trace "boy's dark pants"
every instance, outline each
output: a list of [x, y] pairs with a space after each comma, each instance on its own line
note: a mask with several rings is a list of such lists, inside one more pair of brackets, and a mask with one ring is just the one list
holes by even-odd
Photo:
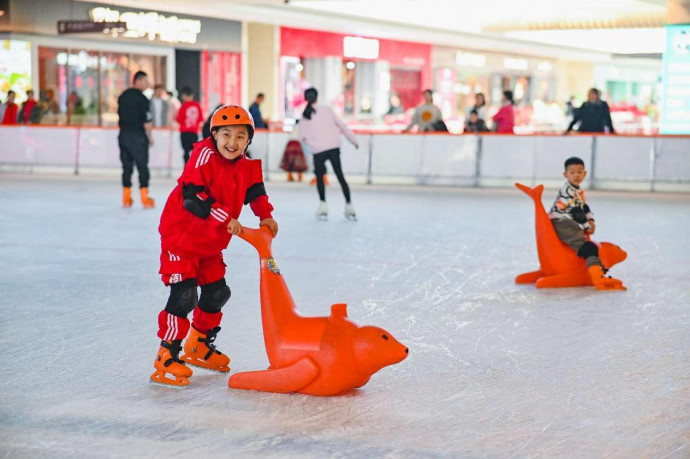
[[573, 249], [580, 257], [585, 258], [587, 269], [594, 265], [603, 266], [598, 255], [598, 248], [592, 243], [588, 241], [583, 230], [578, 223], [570, 219], [552, 219], [553, 226], [560, 240]]
[[189, 159], [192, 149], [193, 151], [194, 143], [198, 141], [198, 137], [197, 133], [189, 132], [181, 132], [181, 140], [182, 148], [184, 152], [184, 159], [185, 165]]

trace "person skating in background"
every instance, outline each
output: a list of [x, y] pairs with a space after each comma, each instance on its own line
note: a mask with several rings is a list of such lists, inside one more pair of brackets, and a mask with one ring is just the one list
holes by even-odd
[[317, 212], [317, 217], [321, 219], [327, 218], [328, 210], [325, 194], [324, 177], [326, 173], [326, 160], [330, 162], [341, 186], [346, 201], [345, 212], [346, 218], [354, 220], [356, 216], [354, 208], [351, 203], [350, 190], [343, 173], [340, 158], [340, 152], [341, 134], [345, 136], [355, 148], [359, 148], [356, 136], [334, 112], [330, 107], [316, 103], [318, 99], [318, 91], [314, 88], [308, 88], [304, 94], [307, 104], [299, 124], [300, 139], [308, 146], [313, 157], [314, 167], [317, 183], [317, 189], [320, 201]]
[[[193, 372], [185, 363], [214, 371], [229, 372], [229, 357], [216, 349], [214, 342], [219, 331], [222, 314], [221, 310], [230, 298], [231, 292], [225, 280], [226, 266], [221, 252], [227, 248], [232, 236], [241, 233], [242, 227], [238, 220], [244, 205], [249, 204], [253, 212], [260, 220], [260, 226], [266, 226], [276, 235], [279, 227], [272, 216], [273, 207], [270, 203], [263, 183], [261, 161], [247, 159], [244, 154], [254, 135], [253, 119], [246, 109], [234, 105], [226, 105], [215, 111], [212, 117], [211, 130], [212, 135], [197, 143], [163, 210], [159, 228], [161, 239], [160, 274], [165, 285], [170, 287], [170, 294], [166, 306], [158, 315], [158, 337], [162, 340], [154, 363], [155, 371], [150, 377], [153, 382], [186, 387]], [[184, 356], [179, 356], [185, 337]], [[187, 315], [193, 313], [191, 325]], [[197, 297], [197, 286], [202, 292]], [[165, 375], [170, 373], [174, 379]]]
[[264, 118], [261, 113], [260, 106], [263, 102], [266, 96], [262, 93], [258, 93], [256, 97], [254, 102], [249, 106], [249, 111], [253, 118], [255, 125], [257, 129], [265, 129], [268, 127]]
[[35, 123], [36, 117], [35, 109], [38, 111], [37, 102], [34, 98], [34, 94], [33, 90], [27, 90], [27, 100], [23, 103], [20, 112], [19, 110], [18, 122], [21, 124], [26, 124]]
[[293, 171], [298, 173], [298, 181], [301, 182], [303, 178], [303, 172], [307, 170], [307, 165], [306, 160], [299, 138], [299, 121], [294, 126], [282, 157], [280, 167], [287, 172], [287, 179], [289, 183], [294, 181]]
[[11, 90], [7, 92], [7, 97], [5, 103], [0, 104], [0, 124], [5, 125], [13, 125], [17, 123], [17, 117], [18, 107], [16, 103], [14, 102], [15, 98], [15, 92]]
[[204, 120], [200, 104], [194, 100], [194, 95], [192, 89], [188, 87], [184, 87], [180, 92], [183, 102], [177, 114], [177, 121], [179, 126], [181, 142], [184, 153], [184, 162], [187, 163], [194, 145], [198, 140], [199, 127]]
[[605, 277], [605, 269], [599, 256], [598, 246], [589, 240], [588, 235], [594, 234], [596, 227], [593, 214], [586, 201], [584, 191], [580, 186], [587, 174], [583, 160], [577, 157], [571, 157], [566, 160], [564, 166], [565, 170], [563, 174], [567, 181], [560, 189], [556, 199], [549, 213], [549, 217], [560, 240], [574, 250], [578, 256], [584, 259], [594, 286], [598, 289], [606, 287], [622, 287], [622, 281]]
[[437, 123], [442, 120], [442, 115], [440, 109], [433, 104], [433, 94], [432, 90], [428, 89], [423, 92], [424, 102], [416, 108], [412, 118], [409, 124], [402, 132], [408, 132], [416, 125], [418, 129], [418, 132], [432, 132], [436, 130]]
[[139, 71], [134, 74], [132, 87], [124, 91], [118, 98], [118, 111], [120, 132], [118, 138], [121, 160], [123, 167], [122, 181], [123, 191], [123, 207], [131, 207], [133, 203], [131, 192], [133, 170], [135, 165], [139, 174], [140, 192], [141, 201], [144, 208], [151, 208], [155, 207], [155, 202], [148, 194], [149, 180], [150, 176], [148, 166], [149, 146], [154, 144], [151, 129], [151, 123], [152, 117], [150, 109], [150, 101], [143, 93], [149, 86], [148, 76], [145, 72]]
[[468, 118], [465, 122], [464, 133], [470, 133], [487, 132], [489, 131], [484, 120], [479, 118], [477, 110], [471, 110]]
[[566, 130], [565, 134], [571, 132], [574, 126], [579, 123], [578, 133], [606, 133], [616, 134], [613, 127], [609, 107], [607, 103], [601, 99], [600, 91], [596, 88], [591, 88], [588, 93], [588, 100], [580, 108], [576, 110], [573, 119]]
[[156, 84], [154, 88], [154, 94], [150, 101], [152, 117], [152, 127], [165, 127], [169, 125], [169, 115], [170, 107], [169, 102], [167, 99], [167, 92], [165, 88], [162, 84]]
[[172, 126], [176, 123], [177, 115], [181, 106], [180, 100], [175, 96], [173, 92], [168, 90], [167, 93], [167, 100], [169, 105], [168, 118], [168, 126]]
[[503, 92], [503, 104], [497, 113], [493, 116], [494, 130], [499, 133], [514, 133], [515, 117], [513, 92], [508, 90]]

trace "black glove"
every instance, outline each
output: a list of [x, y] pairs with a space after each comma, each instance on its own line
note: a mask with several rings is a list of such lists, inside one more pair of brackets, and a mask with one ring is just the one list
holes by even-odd
[[570, 212], [572, 217], [576, 222], [580, 224], [584, 224], [587, 223], [586, 211], [583, 209], [579, 207], [573, 207]]

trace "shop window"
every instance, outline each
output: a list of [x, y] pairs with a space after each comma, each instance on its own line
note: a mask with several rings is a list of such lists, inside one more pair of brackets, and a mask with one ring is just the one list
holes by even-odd
[[67, 103], [68, 93], [67, 78], [68, 50], [62, 49], [39, 47], [38, 51], [39, 71], [39, 98], [42, 116], [41, 117], [41, 123], [46, 124], [66, 124], [67, 120]]
[[103, 53], [100, 60], [101, 64], [101, 117], [102, 125], [107, 126], [113, 126], [118, 124], [118, 98], [120, 94], [129, 87], [131, 78], [129, 68], [129, 64], [130, 60], [129, 55], [120, 53], [111, 53]]
[[68, 90], [69, 94], [66, 101], [68, 123], [72, 125], [99, 125], [99, 100], [100, 96], [99, 73], [99, 53], [82, 51], [76, 52], [72, 51], [68, 55]]

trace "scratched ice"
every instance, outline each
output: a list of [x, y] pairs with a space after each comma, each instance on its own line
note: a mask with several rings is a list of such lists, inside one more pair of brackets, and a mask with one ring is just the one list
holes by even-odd
[[[319, 457], [337, 455], [356, 457], [554, 457], [686, 457], [690, 456], [690, 200], [689, 196], [589, 193], [598, 221], [598, 238], [620, 244], [630, 255], [614, 272], [630, 287], [627, 293], [597, 293], [591, 289], [538, 290], [512, 283], [515, 275], [538, 267], [533, 237], [533, 205], [517, 190], [453, 190], [433, 188], [352, 187], [360, 222], [352, 223], [342, 219], [342, 199], [337, 184], [329, 188], [331, 221], [315, 222], [316, 191], [304, 184], [268, 184], [282, 230], [274, 246], [276, 258], [302, 313], [325, 316], [333, 302], [347, 302], [354, 322], [383, 326], [410, 347], [410, 358], [375, 375], [362, 390], [331, 399], [228, 390], [226, 375], [197, 371], [188, 390], [172, 390], [148, 384], [157, 345], [156, 316], [168, 296], [158, 277], [158, 217], [173, 181], [154, 179], [151, 193], [159, 200], [156, 211], [120, 210], [118, 179], [0, 176], [0, 286], [0, 369], [0, 456], [11, 457]], [[255, 252], [244, 241], [234, 240], [226, 254], [233, 296], [226, 308], [218, 345], [231, 355], [233, 371], [264, 369], [267, 364], [262, 339], [258, 297], [258, 264]], [[250, 212], [241, 219], [246, 224], [256, 224]]]

